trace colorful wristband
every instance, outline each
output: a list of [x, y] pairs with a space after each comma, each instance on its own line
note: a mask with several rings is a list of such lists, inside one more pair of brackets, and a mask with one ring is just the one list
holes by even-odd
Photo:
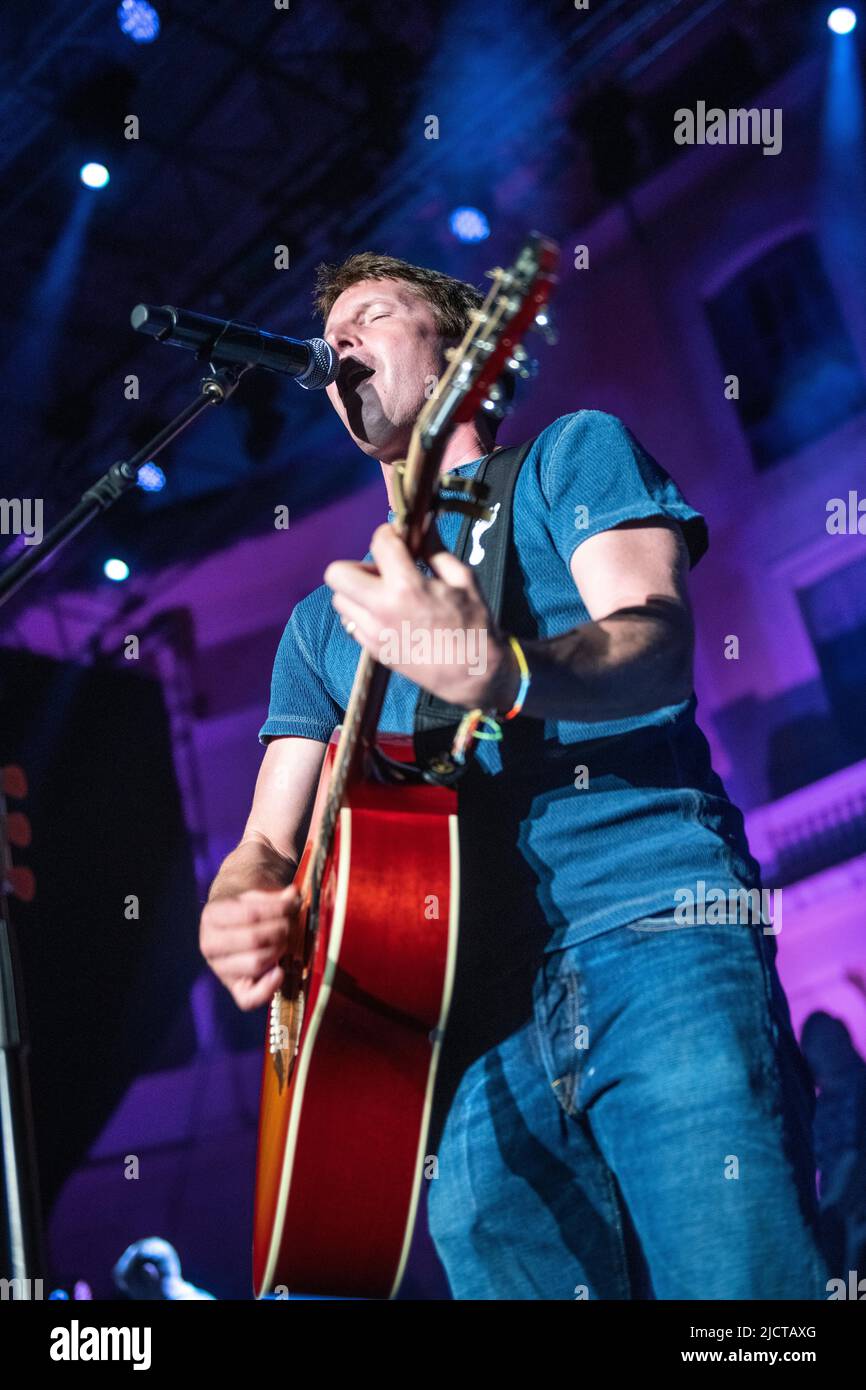
[[521, 645], [514, 636], [509, 635], [508, 640], [517, 660], [521, 678], [517, 694], [514, 703], [509, 711], [499, 716], [504, 721], [511, 720], [521, 712], [528, 692], [531, 680], [531, 675], [527, 661]]

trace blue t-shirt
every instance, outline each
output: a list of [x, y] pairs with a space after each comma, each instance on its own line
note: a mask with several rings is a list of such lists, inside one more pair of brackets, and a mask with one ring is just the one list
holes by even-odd
[[[461, 932], [472, 929], [512, 960], [572, 944], [677, 905], [679, 890], [701, 891], [759, 886], [759, 870], [747, 847], [741, 813], [732, 805], [711, 766], [708, 745], [695, 720], [693, 698], [640, 716], [593, 723], [520, 717], [505, 725], [503, 741], [480, 743], [472, 774], [460, 784]], [[631, 519], [664, 516], [680, 523], [693, 565], [707, 547], [706, 524], [663, 470], [617, 418], [599, 411], [582, 410], [555, 420], [534, 442], [518, 475], [513, 504], [513, 551], [517, 562], [510, 572], [502, 622], [518, 636], [548, 638], [591, 620], [568, 568], [574, 550], [589, 537]], [[258, 736], [263, 743], [275, 736], [296, 735], [326, 741], [345, 710], [360, 648], [343, 630], [324, 584], [301, 601], [292, 612], [275, 657], [268, 717]], [[396, 673], [390, 679], [379, 727], [382, 731], [411, 733], [419, 687]], [[444, 544], [454, 550], [462, 517], [444, 512], [438, 519]], [[480, 459], [452, 470], [471, 477]]]

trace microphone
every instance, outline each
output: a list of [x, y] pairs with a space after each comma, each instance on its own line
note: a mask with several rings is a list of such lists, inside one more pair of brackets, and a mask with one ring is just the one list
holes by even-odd
[[131, 312], [130, 319], [133, 328], [169, 344], [193, 350], [197, 355], [210, 361], [241, 362], [289, 375], [304, 389], [313, 390], [324, 388], [335, 380], [340, 364], [338, 356], [327, 342], [320, 338], [301, 340], [265, 332], [251, 325], [211, 317], [174, 307], [137, 304]]

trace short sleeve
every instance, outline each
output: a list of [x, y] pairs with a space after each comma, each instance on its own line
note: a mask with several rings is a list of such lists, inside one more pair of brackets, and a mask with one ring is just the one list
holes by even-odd
[[273, 668], [268, 716], [258, 735], [260, 743], [267, 744], [271, 738], [279, 736], [297, 736], [328, 742], [335, 726], [341, 722], [343, 713], [329, 693], [316, 666], [309, 637], [304, 631], [303, 604], [299, 604], [293, 611], [284, 631], [278, 647]]
[[619, 419], [602, 411], [584, 410], [562, 418], [551, 427], [549, 442], [542, 436], [541, 487], [550, 508], [550, 526], [554, 542], [566, 565], [582, 541], [627, 521], [664, 515], [681, 525], [692, 568], [708, 548], [708, 534], [704, 516], [688, 504], [676, 484]]

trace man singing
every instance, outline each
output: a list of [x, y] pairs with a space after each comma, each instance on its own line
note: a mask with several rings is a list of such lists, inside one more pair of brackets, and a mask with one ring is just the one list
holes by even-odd
[[[347, 705], [360, 645], [380, 657], [386, 631], [486, 633], [484, 662], [467, 639], [467, 660], [422, 664], [398, 650], [380, 722], [382, 731], [411, 733], [420, 686], [456, 706], [509, 712], [501, 741], [484, 741], [460, 787], [461, 921], [456, 987], [440, 1070], [433, 1134], [439, 1174], [427, 1184], [429, 1228], [456, 1299], [815, 1299], [826, 1297], [827, 1274], [818, 1243], [811, 1129], [814, 1094], [776, 973], [774, 927], [735, 911], [700, 910], [708, 896], [740, 905], [760, 883], [741, 820], [711, 766], [706, 742], [696, 723], [687, 571], [707, 548], [705, 521], [618, 419], [595, 410], [580, 410], [552, 421], [534, 440], [516, 478], [504, 605], [497, 623], [487, 608], [472, 567], [486, 540], [480, 528], [467, 565], [453, 555], [461, 518], [450, 512], [439, 518], [444, 548], [420, 567], [387, 522], [376, 530], [367, 562], [338, 561], [290, 616], [275, 660], [269, 715], [259, 735], [266, 748], [244, 837], [219, 870], [202, 916], [200, 948], [241, 1009], [263, 1006], [284, 978], [279, 964], [299, 894], [290, 886], [305, 840], [326, 743]], [[358, 448], [380, 464], [392, 509], [394, 465], [404, 458], [430, 380], [443, 373], [445, 348], [462, 338], [481, 297], [470, 285], [390, 257], [364, 253], [319, 272], [317, 303], [341, 367], [329, 399]], [[495, 449], [491, 420], [484, 414], [453, 429], [442, 470], [469, 478]]]

